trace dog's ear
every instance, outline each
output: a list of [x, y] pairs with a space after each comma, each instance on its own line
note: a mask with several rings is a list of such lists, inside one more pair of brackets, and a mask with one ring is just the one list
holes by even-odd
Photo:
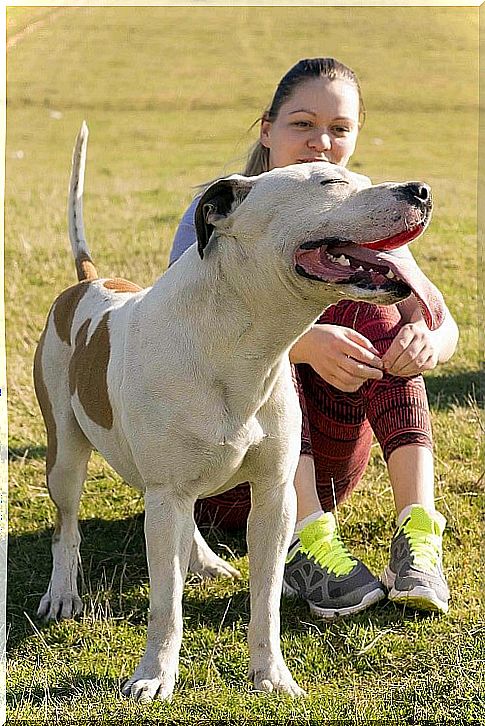
[[254, 177], [247, 177], [240, 175], [234, 175], [215, 181], [205, 191], [199, 201], [195, 211], [195, 226], [198, 244], [198, 251], [202, 259], [204, 255], [204, 250], [208, 244], [213, 231], [219, 221], [226, 219], [235, 208], [244, 200], [251, 190], [254, 183]]

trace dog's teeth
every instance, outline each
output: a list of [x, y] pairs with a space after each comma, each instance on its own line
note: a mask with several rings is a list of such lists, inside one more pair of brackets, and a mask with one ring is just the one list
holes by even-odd
[[343, 254], [337, 259], [338, 263], [342, 266], [349, 266], [351, 265], [350, 260], [348, 260]]
[[367, 271], [371, 272], [374, 272], [373, 268], [371, 268]]
[[389, 269], [390, 270], [386, 273], [386, 277], [390, 279], [394, 279], [395, 278], [395, 274]]
[[360, 266], [356, 269], [357, 273], [359, 271], [364, 271], [364, 268], [361, 266]]

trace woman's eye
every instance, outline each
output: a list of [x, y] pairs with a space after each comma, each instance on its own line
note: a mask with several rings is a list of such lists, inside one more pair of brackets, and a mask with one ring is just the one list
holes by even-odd
[[335, 133], [340, 135], [348, 133], [350, 133], [351, 129], [349, 127], [341, 126], [337, 126], [339, 127], [334, 127], [334, 131]]
[[308, 121], [297, 121], [293, 123], [293, 126], [301, 128], [310, 128], [312, 124]]

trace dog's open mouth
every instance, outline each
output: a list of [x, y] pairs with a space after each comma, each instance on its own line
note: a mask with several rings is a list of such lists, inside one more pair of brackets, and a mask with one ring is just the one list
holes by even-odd
[[444, 313], [444, 304], [439, 293], [410, 256], [396, 250], [419, 236], [427, 225], [422, 223], [396, 235], [383, 239], [354, 243], [348, 240], [329, 238], [305, 242], [297, 248], [294, 257], [295, 270], [299, 275], [318, 281], [342, 285], [350, 285], [363, 290], [378, 290], [394, 292], [402, 298], [413, 292], [419, 303], [428, 328], [433, 330], [441, 324]]

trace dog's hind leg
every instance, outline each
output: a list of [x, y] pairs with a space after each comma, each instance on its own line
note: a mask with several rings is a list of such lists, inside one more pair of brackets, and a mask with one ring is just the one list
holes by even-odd
[[241, 577], [240, 572], [226, 561], [215, 554], [206, 542], [196, 526], [193, 539], [189, 563], [189, 571], [197, 575], [202, 579], [210, 579], [218, 577], [226, 577], [238, 579]]
[[77, 582], [80, 537], [78, 527], [78, 509], [91, 448], [81, 431], [75, 428], [77, 424], [71, 427], [67, 426], [58, 437], [59, 452], [55, 463], [47, 478], [49, 493], [57, 508], [57, 520], [52, 542], [53, 570], [47, 591], [41, 599], [37, 614], [48, 619], [69, 618], [82, 612], [82, 603], [78, 593]]
[[57, 521], [52, 543], [53, 569], [47, 592], [41, 599], [37, 614], [48, 619], [69, 618], [82, 611], [82, 603], [78, 593], [77, 582], [80, 537], [78, 527], [78, 509], [89, 458], [93, 449], [78, 425], [71, 408], [67, 374], [67, 361], [61, 361], [64, 365], [59, 366], [59, 355], [55, 356], [57, 365], [50, 365], [48, 356], [43, 355], [45, 333], [36, 352], [34, 367], [35, 388], [47, 429], [47, 457], [46, 466], [48, 491], [57, 508]]

